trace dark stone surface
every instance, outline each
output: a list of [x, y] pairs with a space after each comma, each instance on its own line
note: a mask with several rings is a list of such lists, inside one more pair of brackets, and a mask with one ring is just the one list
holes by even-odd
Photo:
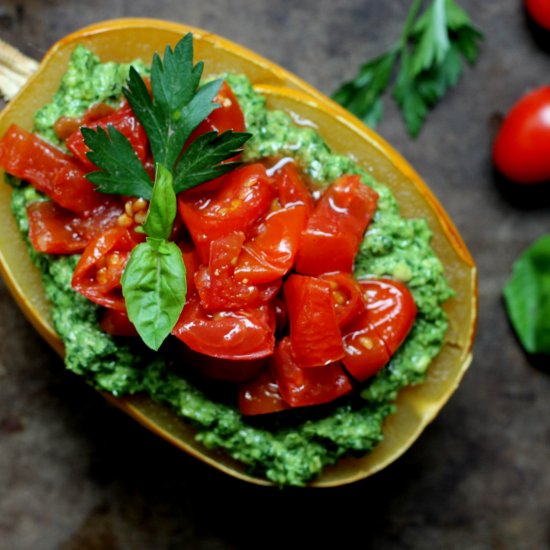
[[[528, 89], [548, 83], [550, 35], [535, 34], [527, 24], [519, 1], [460, 1], [487, 36], [479, 62], [434, 111], [418, 140], [409, 140], [394, 106], [389, 102], [380, 132], [413, 163], [447, 208], [478, 262], [480, 274], [480, 315], [474, 362], [458, 392], [410, 451], [382, 473], [346, 488], [318, 491], [278, 491], [249, 486], [218, 473], [170, 447], [109, 406], [100, 395], [63, 370], [61, 362], [26, 322], [1, 283], [0, 297], [0, 549], [209, 549], [318, 547], [402, 549], [544, 549], [550, 544], [550, 422], [549, 417], [550, 371], [531, 366], [516, 341], [502, 309], [501, 290], [516, 256], [534, 239], [550, 230], [548, 194], [499, 184], [492, 173], [489, 148], [500, 116]], [[101, 19], [124, 16], [151, 16], [184, 22], [214, 31], [268, 56], [327, 93], [356, 70], [357, 65], [392, 42], [403, 22], [406, 3], [351, 0], [280, 1], [100, 0], [79, 3], [71, 0], [4, 0], [0, 6], [0, 36], [38, 59], [55, 40], [72, 30]]]

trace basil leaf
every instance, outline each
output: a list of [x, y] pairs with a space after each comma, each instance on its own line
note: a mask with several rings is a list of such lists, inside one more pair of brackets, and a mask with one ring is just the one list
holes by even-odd
[[181, 251], [175, 243], [149, 239], [134, 248], [126, 265], [122, 278], [122, 289], [126, 304], [129, 318], [134, 325], [145, 344], [153, 350], [157, 350], [176, 324], [185, 303], [186, 291], [186, 273]]
[[171, 173], [161, 164], [157, 164], [156, 169], [155, 182], [149, 207], [145, 223], [143, 225], [143, 229], [148, 236], [155, 239], [167, 240], [170, 236], [177, 211], [177, 201], [173, 186], [173, 178]]
[[550, 354], [550, 234], [541, 238], [525, 251], [515, 263], [512, 274], [504, 289], [504, 298], [510, 320], [523, 346], [527, 352], [534, 354]]

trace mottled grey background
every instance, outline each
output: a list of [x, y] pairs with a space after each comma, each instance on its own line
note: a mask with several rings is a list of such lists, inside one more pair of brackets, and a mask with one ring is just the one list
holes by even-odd
[[[372, 478], [341, 489], [281, 491], [248, 486], [204, 466], [146, 432], [63, 368], [61, 363], [20, 314], [3, 284], [0, 290], [0, 549], [224, 549], [313, 547], [402, 549], [541, 549], [550, 547], [550, 417], [549, 413], [550, 371], [532, 366], [518, 346], [502, 308], [501, 289], [515, 257], [537, 237], [550, 230], [548, 189], [511, 189], [495, 180], [490, 163], [490, 145], [500, 117], [523, 92], [550, 81], [550, 35], [538, 35], [529, 28], [519, 0], [475, 1], [460, 0], [487, 36], [479, 62], [434, 112], [418, 141], [410, 141], [392, 104], [379, 131], [418, 169], [452, 216], [477, 261], [480, 273], [480, 320], [474, 362], [458, 392], [405, 457]], [[283, 65], [327, 93], [354, 74], [358, 64], [388, 46], [398, 34], [409, 2], [309, 0], [301, 2], [280, 1], [98, 0], [86, 2], [67, 0], [0, 0], [0, 35], [37, 59], [53, 42], [72, 30], [101, 19], [124, 16], [154, 16], [203, 27], [241, 43]]]

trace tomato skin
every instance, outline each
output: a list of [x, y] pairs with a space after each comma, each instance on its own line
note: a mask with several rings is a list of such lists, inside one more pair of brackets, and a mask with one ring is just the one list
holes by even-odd
[[540, 183], [550, 179], [550, 155], [548, 154], [550, 146], [550, 86], [545, 86], [537, 89], [525, 95], [514, 105], [507, 115], [498, 133], [493, 146], [493, 162], [498, 171], [511, 180], [518, 183], [531, 184]]
[[294, 162], [287, 162], [280, 168], [273, 173], [278, 191], [279, 200], [284, 208], [292, 204], [302, 204], [305, 208], [308, 219], [314, 209], [314, 201], [312, 196], [299, 174]]
[[279, 291], [281, 284], [281, 278], [262, 285], [254, 285], [244, 281], [237, 280], [234, 276], [235, 269], [245, 238], [244, 233], [237, 231], [215, 240], [210, 243], [210, 260], [208, 266], [201, 266], [195, 274], [195, 284], [199, 294], [202, 306], [209, 310], [216, 310], [239, 309], [245, 307], [254, 307], [271, 300]]
[[550, 30], [550, 0], [525, 0], [525, 5], [527, 10], [529, 14], [536, 23], [540, 26], [547, 30]]
[[270, 283], [286, 275], [293, 266], [299, 243], [301, 233], [306, 223], [306, 207], [302, 204], [296, 204], [284, 208], [280, 208], [270, 212], [259, 226], [256, 235], [249, 241], [244, 244], [235, 271], [235, 278], [253, 284]]
[[124, 211], [122, 205], [117, 200], [113, 199], [84, 215], [76, 214], [63, 208], [54, 202], [50, 201], [38, 201], [30, 204], [27, 208], [27, 213], [29, 221], [29, 237], [34, 248], [40, 252], [54, 254], [71, 254], [82, 251], [90, 241], [109, 228], [114, 227], [118, 218]]
[[324, 274], [320, 278], [329, 282], [333, 296], [336, 316], [338, 323], [341, 328], [345, 326], [357, 316], [361, 313], [364, 307], [363, 303], [361, 290], [357, 281], [352, 274], [337, 272], [338, 273]]
[[48, 196], [63, 207], [78, 213], [86, 212], [100, 206], [106, 200], [105, 196], [95, 190], [94, 185], [84, 177], [84, 172], [74, 159], [35, 135], [15, 125], [11, 125], [0, 141], [0, 166], [13, 175], [30, 182], [35, 188]]
[[120, 280], [131, 251], [138, 243], [134, 233], [127, 229], [117, 226], [106, 231], [87, 245], [75, 269], [72, 281], [72, 288], [92, 301], [102, 306], [120, 311], [126, 311], [126, 306], [120, 289]]
[[239, 394], [239, 407], [241, 414], [248, 416], [275, 413], [291, 408], [283, 399], [280, 394], [277, 382], [274, 379], [270, 369], [266, 369], [260, 373], [257, 377], [240, 387]]
[[137, 337], [138, 333], [135, 327], [129, 319], [126, 310], [122, 311], [111, 309], [104, 309], [100, 323], [101, 329], [107, 333], [116, 336]]
[[294, 349], [289, 338], [284, 338], [277, 345], [271, 363], [273, 377], [277, 382], [280, 394], [284, 400], [293, 407], [316, 405], [326, 403], [348, 393], [352, 390], [351, 384], [340, 363], [334, 362], [315, 368], [303, 368], [294, 353]]
[[189, 143], [199, 136], [210, 131], [215, 131], [221, 134], [228, 130], [232, 130], [236, 132], [242, 132], [246, 130], [245, 121], [244, 116], [237, 99], [227, 82], [224, 80], [213, 102], [220, 104], [193, 132], [190, 137]]
[[297, 272], [306, 275], [318, 275], [335, 271], [352, 272], [353, 264], [365, 231], [376, 209], [378, 194], [369, 187], [361, 183], [359, 176], [343, 176], [334, 181], [317, 202], [315, 209], [302, 233], [296, 263]]
[[179, 212], [189, 231], [203, 263], [207, 264], [209, 260], [210, 242], [235, 231], [241, 231], [247, 235], [257, 221], [268, 211], [276, 194], [272, 179], [268, 177], [264, 166], [259, 163], [244, 166], [216, 179], [179, 194], [178, 199]]
[[417, 314], [417, 308], [411, 293], [405, 285], [398, 281], [387, 279], [367, 279], [358, 281], [366, 303], [366, 307], [371, 317], [371, 321], [383, 339], [391, 355], [395, 353], [411, 329]]
[[284, 284], [284, 293], [287, 305], [290, 328], [290, 338], [295, 358], [301, 367], [318, 367], [338, 361], [344, 357], [342, 338], [335, 311], [332, 291], [329, 283], [318, 278], [292, 274]]
[[416, 318], [417, 310], [413, 297], [405, 285], [397, 281], [386, 279], [370, 279], [358, 281], [362, 293], [365, 306], [363, 313], [347, 326], [343, 339], [346, 355], [343, 360], [344, 365], [354, 378], [363, 381], [377, 373], [380, 369], [384, 367], [407, 336]]
[[[146, 133], [144, 129], [137, 119], [129, 105], [126, 103], [116, 111], [98, 119], [85, 121], [82, 127], [94, 129], [100, 127], [105, 130], [111, 125], [122, 133], [129, 141], [140, 160], [144, 163], [147, 153], [147, 146], [148, 142]], [[87, 157], [86, 153], [91, 150], [86, 146], [80, 127], [69, 136], [65, 143], [67, 147], [88, 171], [94, 171], [98, 169]]]
[[257, 359], [273, 354], [274, 345], [275, 315], [271, 305], [263, 305], [258, 308], [210, 313], [201, 306], [198, 297], [192, 296], [187, 300], [179, 320], [171, 333], [181, 340], [190, 348], [199, 353], [222, 359], [242, 360]]

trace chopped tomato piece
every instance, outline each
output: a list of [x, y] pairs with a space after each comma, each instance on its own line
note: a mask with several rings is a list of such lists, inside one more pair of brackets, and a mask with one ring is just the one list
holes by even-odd
[[340, 327], [343, 327], [363, 311], [364, 307], [362, 297], [361, 290], [357, 281], [353, 275], [348, 273], [334, 273], [322, 275], [321, 278], [329, 283], [334, 301], [336, 317]]
[[179, 320], [172, 332], [177, 337], [185, 343], [191, 349], [200, 353], [223, 359], [241, 360], [256, 359], [268, 356], [273, 353], [275, 341], [274, 337], [275, 321], [272, 305], [263, 305], [257, 308], [244, 309], [211, 313], [202, 307], [197, 297], [192, 297], [186, 302]]
[[229, 85], [224, 80], [213, 102], [220, 104], [194, 131], [189, 139], [189, 143], [199, 136], [210, 131], [215, 131], [221, 134], [229, 129], [238, 132], [246, 131], [245, 119], [237, 99]]
[[54, 124], [54, 130], [59, 138], [64, 141], [72, 134], [78, 130], [82, 126], [111, 114], [116, 110], [114, 108], [104, 103], [95, 103], [80, 117], [61, 116]]
[[417, 309], [412, 294], [405, 285], [398, 281], [387, 279], [367, 279], [358, 281], [372, 322], [387, 346], [390, 354], [394, 354], [406, 337], [415, 321], [417, 313]]
[[341, 177], [331, 184], [319, 200], [302, 234], [296, 262], [296, 272], [308, 275], [318, 275], [337, 271], [352, 272], [353, 264], [365, 231], [376, 209], [379, 194], [362, 183], [358, 175]]
[[261, 163], [244, 166], [210, 182], [181, 193], [178, 198], [179, 211], [191, 235], [203, 263], [209, 263], [210, 242], [235, 231], [241, 231], [248, 235], [257, 220], [265, 214], [271, 205], [276, 193], [272, 180], [267, 176], [265, 168]]
[[[148, 144], [146, 132], [135, 116], [130, 106], [126, 103], [116, 111], [101, 118], [87, 121], [82, 126], [94, 129], [100, 127], [106, 130], [109, 125], [111, 125], [122, 133], [129, 141], [140, 160], [144, 163], [147, 153], [147, 144]], [[97, 170], [96, 166], [88, 159], [86, 153], [90, 151], [86, 145], [80, 128], [79, 128], [69, 136], [65, 143], [67, 147], [80, 161], [88, 170]]]
[[131, 251], [138, 243], [135, 237], [135, 233], [130, 230], [120, 227], [115, 227], [103, 233], [87, 245], [76, 267], [72, 281], [73, 289], [99, 305], [125, 312], [126, 309], [120, 286], [120, 280]]
[[384, 341], [375, 327], [370, 321], [369, 311], [365, 311], [350, 324], [346, 328], [346, 333], [343, 338], [343, 342], [345, 351], [345, 356], [342, 362], [351, 375], [358, 381], [363, 381], [369, 378], [375, 374], [380, 370], [389, 362], [391, 355]]
[[[299, 174], [294, 162], [286, 162], [279, 168], [275, 170], [273, 174], [277, 187], [279, 199], [283, 207], [295, 204], [302, 204], [305, 208], [307, 217], [309, 217], [313, 211], [314, 207], [314, 201], [312, 196]], [[272, 169], [278, 168], [276, 164]]]
[[116, 336], [123, 336], [134, 337], [139, 335], [135, 327], [129, 319], [126, 310], [122, 311], [111, 309], [104, 309], [100, 325], [103, 331]]
[[95, 190], [94, 185], [84, 177], [84, 172], [73, 159], [37, 136], [13, 124], [0, 140], [0, 166], [12, 175], [30, 182], [35, 188], [48, 196], [63, 207], [78, 213], [87, 212], [99, 206], [106, 200], [105, 196]]
[[317, 367], [338, 361], [344, 357], [342, 338], [336, 315], [333, 296], [329, 282], [318, 278], [298, 275], [291, 275], [284, 285], [284, 293], [287, 304], [290, 327], [290, 338], [296, 359], [301, 367]]
[[262, 285], [253, 285], [246, 282], [236, 280], [234, 276], [235, 269], [245, 238], [244, 233], [238, 231], [217, 239], [211, 242], [210, 251], [210, 259], [208, 267], [202, 265], [195, 275], [195, 284], [199, 294], [202, 306], [209, 310], [236, 309], [256, 306], [271, 300], [279, 291], [281, 284], [281, 279]]
[[277, 382], [273, 378], [272, 372], [268, 369], [262, 372], [254, 379], [241, 386], [239, 393], [239, 408], [241, 413], [248, 416], [273, 413], [291, 408], [283, 399], [280, 394]]
[[372, 279], [359, 282], [365, 305], [365, 311], [346, 327], [346, 333], [343, 339], [346, 355], [342, 362], [356, 380], [362, 381], [372, 376], [385, 366], [406, 337], [414, 322], [416, 315], [416, 306], [411, 294], [405, 286], [397, 281]]
[[301, 233], [306, 223], [306, 210], [304, 205], [296, 204], [285, 208], [279, 208], [269, 213], [258, 227], [256, 235], [249, 241], [244, 244], [235, 271], [235, 277], [239, 280], [253, 284], [268, 283], [278, 279], [287, 274], [293, 266]]
[[42, 253], [59, 254], [72, 254], [84, 250], [88, 240], [75, 228], [75, 214], [50, 201], [39, 201], [30, 204], [27, 208], [27, 214], [29, 221], [29, 237], [34, 249]]
[[350, 392], [352, 388], [350, 381], [339, 362], [330, 363], [317, 368], [302, 368], [300, 361], [296, 359], [293, 346], [289, 338], [285, 338], [277, 344], [272, 360], [271, 365], [274, 378], [277, 382], [280, 393], [283, 399], [293, 407], [315, 405], [329, 402]]
[[82, 251], [87, 245], [89, 241], [116, 224], [116, 220], [123, 213], [123, 209], [119, 202], [113, 199], [84, 216], [68, 211], [52, 201], [38, 201], [30, 204], [27, 208], [27, 213], [29, 221], [29, 237], [34, 248], [40, 252], [54, 254], [70, 254]]

